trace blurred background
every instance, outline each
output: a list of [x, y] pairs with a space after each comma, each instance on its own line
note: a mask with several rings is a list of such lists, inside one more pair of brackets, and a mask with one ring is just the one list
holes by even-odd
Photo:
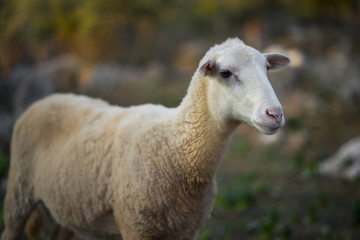
[[272, 136], [265, 136], [243, 124], [234, 135], [217, 177], [219, 191], [212, 215], [200, 233], [199, 240], [228, 239], [341, 239], [360, 239], [360, 137], [360, 0], [304, 0], [300, 1], [290, 0], [151, 0], [35, 0], [31, 1], [15, 0], [10, 1], [0, 0], [0, 204], [1, 209], [0, 231], [3, 227], [3, 204], [9, 164], [9, 144], [14, 123], [21, 113], [33, 102], [55, 92], [70, 92], [102, 98], [113, 104], [128, 106], [150, 102], [171, 107], [177, 106], [185, 94], [191, 77], [204, 53], [215, 43], [220, 43], [229, 37], [240, 37], [246, 44], [265, 52], [282, 52], [292, 59], [290, 66], [282, 70], [269, 73], [269, 78], [283, 106], [287, 125], [277, 134]]

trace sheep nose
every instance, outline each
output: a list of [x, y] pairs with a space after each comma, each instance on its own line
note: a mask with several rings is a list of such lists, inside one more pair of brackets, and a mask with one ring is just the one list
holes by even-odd
[[282, 121], [283, 113], [281, 109], [267, 109], [266, 112], [267, 115], [272, 118], [275, 119], [276, 122], [279, 123]]

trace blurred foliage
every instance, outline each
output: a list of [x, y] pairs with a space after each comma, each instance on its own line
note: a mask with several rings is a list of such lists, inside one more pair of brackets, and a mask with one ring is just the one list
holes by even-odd
[[[301, 0], [222, 0], [151, 0], [36, 0], [32, 1], [14, 0], [0, 0], [0, 78], [4, 72], [20, 62], [31, 63], [44, 60], [66, 52], [71, 52], [88, 61], [99, 61], [110, 58], [128, 63], [140, 63], [154, 59], [169, 60], [174, 47], [183, 39], [189, 36], [195, 39], [200, 36], [218, 35], [222, 40], [245, 23], [256, 18], [285, 20], [294, 19], [312, 23], [327, 21], [331, 23], [360, 21], [360, 0]], [[289, 136], [304, 131], [304, 144], [291, 151], [285, 149], [287, 138], [277, 143], [260, 147], [245, 136], [235, 135], [226, 154], [225, 166], [218, 174], [219, 192], [216, 200], [213, 215], [199, 235], [199, 239], [357, 239], [360, 235], [358, 228], [360, 224], [360, 192], [357, 191], [359, 182], [344, 182], [320, 177], [317, 173], [318, 164], [333, 152], [339, 145], [359, 131], [359, 107], [337, 101], [335, 94], [314, 84], [315, 80], [303, 76], [297, 72], [303, 80], [306, 90], [318, 96], [324, 103], [314, 114], [308, 112], [288, 118], [285, 130]], [[103, 98], [113, 103], [129, 105], [145, 102], [160, 103], [169, 106], [177, 106], [186, 90], [187, 82], [173, 82], [164, 80], [156, 84], [138, 83], [117, 86], [111, 93], [97, 89], [87, 94]], [[0, 150], [0, 178], [5, 179], [9, 165], [9, 157]], [[326, 39], [319, 39], [320, 45], [312, 42], [301, 51], [320, 51], [323, 59], [322, 45]], [[274, 31], [284, 26], [272, 21]], [[130, 57], [133, 52], [137, 54], [135, 60]], [[3, 210], [3, 196], [1, 196], [0, 206]], [[345, 46], [353, 44], [344, 41]]]
[[[3, 179], [7, 174], [9, 168], [10, 162], [9, 156], [7, 155], [0, 149], [0, 179]], [[3, 219], [4, 211], [4, 198], [1, 194], [0, 196], [0, 229], [2, 229], [4, 225]]]
[[2, 178], [6, 176], [8, 170], [10, 165], [10, 161], [9, 156], [4, 153], [3, 152], [1, 148], [0, 151], [0, 178]]
[[127, 51], [121, 46], [143, 39], [150, 38], [155, 31], [163, 30], [177, 37], [188, 34], [201, 34], [207, 31], [219, 31], [223, 28], [236, 26], [250, 16], [265, 14], [271, 14], [275, 16], [286, 13], [304, 19], [318, 19], [327, 18], [347, 20], [359, 19], [359, 1], [355, 0], [336, 1], [310, 0], [299, 1], [293, 0], [276, 0], [272, 1], [262, 0], [181, 0], [166, 1], [162, 0], [147, 1], [143, 0], [111, 0], [107, 1], [97, 0], [36, 0], [32, 1], [14, 0], [10, 1], [0, 0], [0, 47], [3, 52], [2, 62], [10, 61], [10, 65], [17, 61], [26, 59], [30, 61], [32, 56], [38, 54], [45, 43], [51, 47], [54, 54], [63, 51], [70, 50], [90, 59], [97, 60], [106, 57], [116, 57], [117, 52]]
[[360, 225], [360, 199], [358, 198], [356, 199], [355, 200], [353, 206], [353, 211], [356, 225]]
[[359, 18], [359, 1], [355, 0], [346, 0], [342, 1], [334, 0], [326, 0], [328, 1], [320, 0], [304, 0], [300, 1], [294, 0], [279, 0], [285, 7], [288, 11], [302, 17], [309, 19], [329, 18], [338, 19], [344, 19], [349, 20], [355, 18]]
[[[262, 188], [255, 188], [256, 185], [249, 183], [253, 181], [253, 176], [249, 175], [250, 176], [241, 175], [226, 184], [226, 188], [224, 187], [219, 188], [219, 194], [216, 200], [215, 206], [222, 207], [229, 209], [235, 209], [239, 211], [245, 210], [254, 205], [255, 201], [255, 196], [260, 192]], [[220, 186], [224, 185], [221, 180], [219, 184]]]

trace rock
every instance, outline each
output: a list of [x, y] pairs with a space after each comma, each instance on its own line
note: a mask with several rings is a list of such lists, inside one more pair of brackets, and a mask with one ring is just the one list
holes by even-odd
[[165, 68], [162, 64], [158, 63], [153, 63], [145, 67], [141, 67], [133, 65], [122, 65], [115, 63], [112, 62], [108, 63], [100, 63], [95, 66], [92, 73], [89, 84], [86, 88], [106, 89], [110, 89], [115, 86], [121, 84], [125, 83], [125, 84], [145, 81], [147, 82], [154, 83], [164, 78], [165, 74]]
[[6, 149], [9, 144], [13, 126], [16, 120], [32, 103], [53, 93], [58, 92], [78, 92], [80, 85], [80, 74], [82, 63], [76, 56], [69, 54], [67, 55], [60, 56], [37, 66], [30, 66], [18, 65], [11, 70], [6, 78], [0, 82], [0, 147]]
[[307, 58], [307, 60], [303, 70], [307, 72], [308, 76], [315, 80], [322, 88], [331, 90], [337, 94], [342, 100], [346, 102], [350, 102], [357, 99], [360, 99], [360, 91], [359, 76], [360, 78], [359, 58], [350, 54], [344, 50], [340, 48], [329, 49], [325, 56], [317, 57], [316, 56]]
[[339, 177], [343, 177], [350, 180], [354, 180], [360, 176], [360, 135], [350, 140], [342, 146], [340, 148], [333, 156], [323, 162], [319, 167], [319, 172], [324, 175]]
[[5, 111], [1, 111], [0, 109], [0, 148], [3, 149], [9, 149], [9, 145], [11, 137], [13, 127], [15, 120], [14, 116]]
[[[34, 102], [55, 92], [76, 92], [78, 89], [78, 82], [81, 64], [80, 60], [71, 54], [58, 57], [50, 61], [41, 64], [33, 68], [23, 70], [22, 76], [16, 81], [20, 82], [15, 92], [14, 97], [15, 113], [18, 117], [28, 106]], [[11, 78], [10, 81], [14, 81]]]

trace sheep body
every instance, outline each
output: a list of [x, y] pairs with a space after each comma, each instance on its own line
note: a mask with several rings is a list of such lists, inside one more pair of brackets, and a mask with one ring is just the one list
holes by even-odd
[[[256, 121], [250, 122], [251, 116], [240, 115], [232, 102], [228, 108], [230, 99], [227, 95], [242, 95], [244, 91], [236, 90], [230, 94], [231, 88], [245, 87], [236, 82], [235, 78], [226, 76], [219, 80], [217, 73], [221, 67], [214, 64], [215, 58], [212, 53], [221, 54], [234, 44], [236, 51], [245, 50], [249, 52], [246, 56], [257, 53], [248, 64], [263, 64], [260, 70], [264, 71], [266, 57], [248, 47], [239, 40], [234, 39], [211, 49], [201, 62], [191, 82], [186, 96], [177, 108], [166, 108], [162, 106], [149, 104], [127, 108], [112, 106], [100, 100], [67, 94], [57, 94], [44, 99], [32, 105], [17, 122], [14, 130], [11, 148], [11, 165], [5, 204], [5, 221], [6, 227], [1, 239], [8, 240], [19, 239], [26, 219], [37, 202], [43, 201], [57, 222], [61, 225], [79, 234], [99, 239], [121, 239], [120, 232], [123, 239], [196, 239], [198, 230], [209, 215], [216, 195], [215, 173], [221, 161], [231, 134], [241, 121], [245, 121], [266, 133], [275, 133], [284, 123], [281, 109], [271, 87], [266, 91], [261, 89], [261, 96], [266, 96], [271, 108], [260, 112], [257, 108], [248, 114], [256, 114]], [[263, 73], [257, 75], [244, 71], [252, 78], [258, 76], [265, 88], [269, 87]], [[241, 73], [237, 71], [235, 77], [241, 77]], [[246, 104], [250, 100], [245, 96]], [[276, 61], [285, 60], [278, 57]]]
[[[86, 235], [95, 227], [106, 218], [114, 225], [114, 220], [110, 218], [115, 209], [125, 216], [118, 217], [140, 226], [136, 231], [144, 238], [142, 231], [156, 236], [156, 232], [172, 232], [174, 236], [157, 236], [160, 238], [176, 239], [180, 236], [187, 240], [200, 227], [205, 217], [204, 213], [209, 213], [215, 193], [214, 181], [205, 182], [206, 188], [194, 185], [201, 184], [201, 175], [198, 182], [194, 179], [187, 179], [186, 165], [179, 163], [177, 158], [187, 161], [185, 155], [192, 155], [183, 148], [191, 142], [187, 134], [181, 136], [190, 129], [181, 129], [182, 124], [176, 124], [177, 116], [174, 109], [170, 110], [164, 107], [149, 104], [128, 109], [111, 106], [101, 101], [79, 96], [58, 94], [47, 98], [32, 106], [16, 124], [14, 138], [20, 140], [15, 142], [14, 148], [20, 150], [19, 155], [23, 156], [30, 152], [32, 156], [26, 156], [27, 162], [21, 156], [21, 172], [10, 174], [29, 182], [28, 188], [33, 189], [33, 201], [42, 200], [58, 223]], [[99, 232], [101, 228], [90, 235], [107, 236], [112, 234]], [[119, 234], [117, 228], [111, 225], [109, 233]], [[169, 131], [176, 135], [176, 139], [169, 137]], [[27, 137], [21, 141], [26, 131]], [[15, 155], [12, 164], [16, 164]], [[31, 151], [35, 144], [37, 149]], [[172, 210], [174, 205], [179, 207]]]

